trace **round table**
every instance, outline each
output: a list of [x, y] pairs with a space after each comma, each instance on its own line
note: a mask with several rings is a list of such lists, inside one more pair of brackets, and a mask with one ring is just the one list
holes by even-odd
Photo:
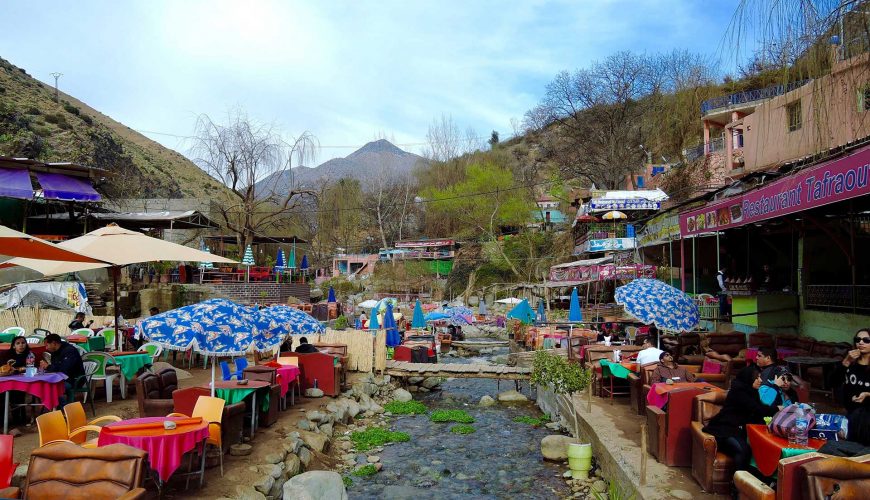
[[[784, 361], [788, 364], [791, 370], [794, 365], [797, 369], [797, 376], [804, 380], [803, 367], [821, 366], [824, 374], [823, 380], [827, 380], [828, 371], [829, 367], [841, 362], [842, 359], [825, 357], [801, 356], [786, 357]], [[833, 395], [833, 389], [829, 390], [823, 390], [823, 392]]]
[[[161, 482], [166, 482], [180, 466], [183, 455], [203, 443], [209, 435], [209, 424], [200, 418], [166, 417], [144, 417], [109, 424], [103, 427], [98, 438], [98, 447], [118, 443], [125, 444], [147, 452], [150, 465]], [[164, 429], [163, 422], [167, 420], [178, 421], [177, 427], [172, 430]]]
[[24, 375], [16, 375], [0, 377], [0, 392], [5, 393], [5, 403], [4, 408], [5, 416], [3, 433], [8, 433], [10, 395], [10, 391], [18, 391], [30, 394], [40, 399], [41, 405], [50, 411], [57, 407], [61, 396], [65, 394], [65, 381], [68, 377], [62, 373], [45, 373], [29, 377]]
[[802, 446], [788, 442], [788, 440], [770, 433], [767, 426], [762, 424], [750, 424], [746, 426], [748, 439], [758, 470], [766, 476], [772, 476], [776, 471], [779, 460], [787, 456], [793, 456], [818, 450], [826, 441], [809, 437], [807, 446]]
[[[227, 404], [233, 404], [241, 401], [250, 395], [252, 398], [251, 410], [252, 408], [251, 427], [252, 436], [256, 429], [257, 417], [258, 412], [256, 403], [257, 399], [257, 390], [267, 388], [271, 385], [267, 381], [250, 380], [244, 385], [240, 385], [235, 381], [232, 380], [228, 381], [214, 381], [215, 396], [219, 398], [224, 399]], [[211, 390], [211, 384], [205, 384], [199, 387], [202, 387]], [[264, 404], [269, 404], [268, 399], [264, 399]], [[265, 396], [268, 397], [268, 391]]]

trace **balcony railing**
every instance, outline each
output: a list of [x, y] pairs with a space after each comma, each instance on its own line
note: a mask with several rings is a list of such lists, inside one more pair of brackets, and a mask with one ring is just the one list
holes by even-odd
[[870, 312], [870, 285], [806, 285], [805, 290], [805, 304], [808, 309], [816, 309], [838, 311], [847, 311], [851, 310], [866, 313]]
[[701, 105], [701, 116], [705, 115], [710, 112], [715, 110], [756, 101], [768, 99], [781, 95], [800, 87], [807, 83], [810, 80], [804, 80], [785, 84], [776, 85], [761, 89], [756, 89], [713, 98], [703, 101]]
[[703, 143], [691, 148], [685, 150], [685, 157], [688, 162], [692, 162], [698, 158], [707, 154], [720, 151], [724, 151], [725, 147], [724, 138], [720, 137], [711, 140], [710, 142], [705, 144]]

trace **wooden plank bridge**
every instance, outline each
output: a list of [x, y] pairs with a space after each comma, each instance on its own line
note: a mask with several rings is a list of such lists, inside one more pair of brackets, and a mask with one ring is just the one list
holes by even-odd
[[500, 365], [481, 364], [441, 363], [413, 363], [401, 361], [387, 360], [385, 374], [396, 377], [430, 377], [453, 378], [480, 378], [504, 380], [529, 380], [531, 373], [531, 368]]

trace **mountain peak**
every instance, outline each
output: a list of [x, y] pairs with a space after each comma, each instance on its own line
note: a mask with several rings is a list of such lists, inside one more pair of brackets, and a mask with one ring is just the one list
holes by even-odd
[[364, 154], [379, 154], [390, 153], [398, 155], [405, 155], [410, 154], [399, 148], [386, 139], [380, 139], [368, 143], [346, 157], [351, 158]]

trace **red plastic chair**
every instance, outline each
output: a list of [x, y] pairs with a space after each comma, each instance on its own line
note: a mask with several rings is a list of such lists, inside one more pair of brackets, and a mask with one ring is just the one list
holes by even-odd
[[19, 464], [12, 462], [13, 458], [13, 436], [6, 434], [0, 435], [0, 489], [9, 487], [14, 473]]

